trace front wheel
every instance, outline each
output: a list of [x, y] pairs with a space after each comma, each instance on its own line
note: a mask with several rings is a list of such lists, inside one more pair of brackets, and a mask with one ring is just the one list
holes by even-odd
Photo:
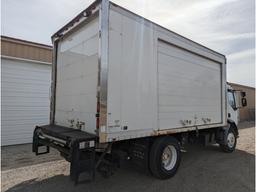
[[227, 136], [223, 139], [225, 139], [224, 142], [226, 144], [220, 144], [221, 149], [225, 152], [230, 153], [234, 151], [236, 147], [237, 140], [237, 136], [235, 131], [233, 127], [230, 127], [228, 131]]
[[156, 177], [160, 179], [167, 179], [173, 176], [174, 176], [178, 169], [180, 162], [180, 155], [181, 157], [180, 147], [178, 141], [173, 137], [160, 137], [155, 140], [151, 148], [150, 153], [150, 165], [149, 163], [151, 173]]

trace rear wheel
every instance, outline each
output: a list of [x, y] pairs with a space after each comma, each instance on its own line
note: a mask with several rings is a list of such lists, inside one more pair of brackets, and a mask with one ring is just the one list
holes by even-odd
[[173, 176], [174, 176], [178, 169], [180, 162], [180, 156], [181, 156], [179, 143], [178, 142], [174, 137], [163, 137], [156, 139], [153, 144], [150, 151], [150, 168], [152, 175], [160, 179], [167, 179]]
[[221, 149], [225, 152], [230, 153], [234, 151], [236, 147], [237, 139], [237, 135], [233, 127], [231, 126], [229, 129], [226, 137], [223, 138], [225, 139], [224, 142], [226, 144], [220, 144]]

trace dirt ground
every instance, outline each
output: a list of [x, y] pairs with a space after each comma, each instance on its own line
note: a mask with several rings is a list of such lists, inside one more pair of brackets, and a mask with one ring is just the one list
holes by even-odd
[[21, 145], [5, 146], [1, 148], [1, 170], [3, 171], [16, 168], [38, 164], [62, 159], [57, 150], [53, 149], [51, 149], [49, 154], [45, 155], [37, 156], [33, 153], [32, 152], [32, 145], [30, 144], [25, 144]]
[[[52, 161], [47, 162], [47, 155], [43, 158], [34, 157], [31, 153], [29, 149], [23, 146], [23, 152], [19, 153], [18, 157], [11, 154], [15, 151], [20, 151], [19, 146], [2, 149], [2, 166], [1, 183], [2, 191], [43, 192], [48, 192], [53, 191], [57, 192], [72, 191], [95, 191], [99, 192], [116, 191], [129, 192], [127, 191], [146, 191], [148, 192], [155, 191], [199, 192], [241, 192], [254, 191], [255, 187], [255, 131], [254, 122], [247, 122], [240, 125], [240, 136], [238, 140], [237, 150], [231, 154], [223, 153], [217, 145], [205, 147], [193, 145], [186, 148], [186, 151], [182, 153], [182, 159], [180, 167], [176, 175], [171, 179], [162, 181], [158, 180], [147, 174], [128, 165], [122, 168], [117, 170], [113, 176], [106, 179], [97, 174], [95, 182], [87, 183], [76, 186], [69, 180], [69, 164], [63, 160], [58, 160], [58, 155], [54, 152], [49, 155]], [[26, 157], [24, 161], [21, 160]]]

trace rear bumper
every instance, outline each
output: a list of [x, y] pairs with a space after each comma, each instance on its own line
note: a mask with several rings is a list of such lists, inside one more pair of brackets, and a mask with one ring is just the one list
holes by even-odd
[[[79, 174], [83, 172], [89, 172], [93, 180], [94, 179], [95, 169], [95, 144], [97, 140], [97, 136], [83, 131], [71, 128], [55, 125], [47, 125], [43, 126], [37, 126], [34, 131], [33, 138], [33, 143], [32, 150], [36, 155], [40, 155], [44, 154], [49, 153], [50, 147], [57, 149], [64, 158], [71, 163], [70, 166], [70, 176], [73, 181], [78, 182]], [[39, 148], [46, 147], [46, 150], [41, 153]]]

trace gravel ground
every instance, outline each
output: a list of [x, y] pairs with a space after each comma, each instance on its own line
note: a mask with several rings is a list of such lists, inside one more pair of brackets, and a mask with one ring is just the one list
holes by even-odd
[[[231, 154], [221, 152], [218, 146], [211, 146], [205, 147], [192, 145], [186, 148], [186, 152], [182, 152], [182, 161], [177, 174], [171, 179], [162, 181], [154, 178], [147, 174], [128, 165], [123, 168], [117, 170], [113, 176], [107, 179], [103, 178], [99, 175], [96, 175], [96, 180], [91, 183], [82, 184], [75, 186], [69, 179], [69, 164], [63, 160], [59, 160], [41, 163], [42, 162], [34, 158], [34, 162], [39, 162], [39, 164], [31, 163], [34, 165], [24, 166], [16, 166], [11, 163], [6, 163], [1, 176], [1, 181], [2, 191], [46, 192], [53, 191], [57, 192], [72, 191], [95, 191], [99, 192], [114, 191], [120, 191], [124, 192], [133, 191], [164, 191], [193, 192], [219, 192], [223, 191], [228, 192], [241, 192], [254, 191], [255, 187], [255, 131], [254, 122], [248, 122], [240, 125], [240, 136], [238, 141], [237, 150]], [[51, 159], [55, 159], [54, 155]]]
[[32, 144], [23, 144], [21, 145], [5, 146], [1, 148], [1, 170], [3, 171], [16, 168], [38, 164], [62, 159], [57, 150], [53, 149], [51, 149], [49, 154], [38, 156], [37, 156], [33, 153], [32, 152]]

